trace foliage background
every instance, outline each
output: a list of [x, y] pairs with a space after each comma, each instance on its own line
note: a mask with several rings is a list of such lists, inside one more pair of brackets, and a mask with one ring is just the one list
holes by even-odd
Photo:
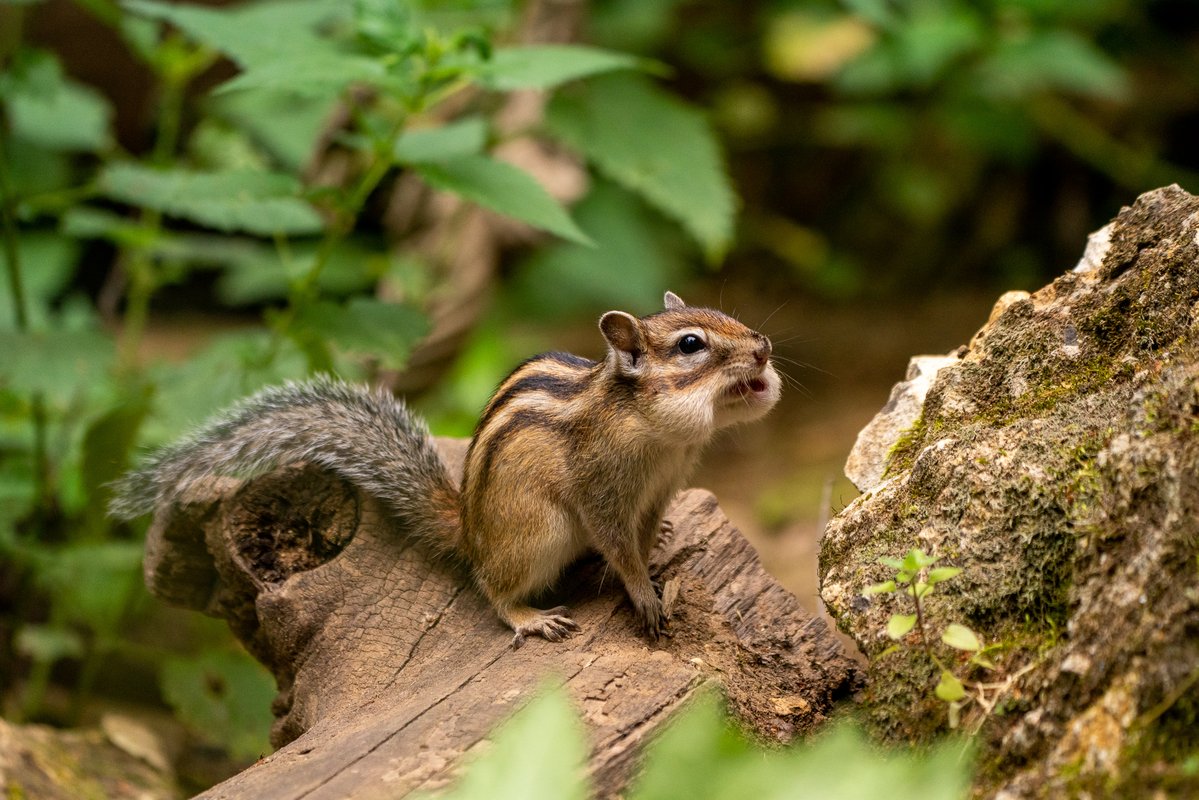
[[[244, 760], [261, 752], [272, 686], [216, 625], [157, 606], [140, 588], [140, 530], [105, 517], [106, 487], [138, 449], [168, 440], [215, 409], [262, 384], [322, 369], [404, 385], [443, 432], [465, 434], [497, 378], [527, 354], [550, 346], [595, 355], [594, 317], [607, 308], [652, 311], [668, 285], [693, 300], [721, 304], [771, 333], [796, 385], [770, 428], [735, 435], [703, 474], [742, 527], [759, 531], [766, 560], [815, 608], [811, 552], [821, 516], [851, 490], [826, 482], [911, 352], [952, 349], [980, 323], [996, 290], [1036, 287], [1076, 261], [1085, 237], [1140, 192], [1168, 182], [1199, 192], [1199, 8], [1185, 0], [747, 0], [600, 0], [572, 5], [579, 41], [601, 48], [522, 61], [493, 57], [517, 36], [527, 5], [496, 0], [398, 3], [360, 0], [333, 30], [312, 26], [330, 6], [308, 0], [213, 13], [147, 1], [0, 2], [0, 83], [5, 282], [0, 294], [0, 608], [0, 679], [5, 717], [74, 725], [117, 702], [168, 708], [198, 739]], [[495, 241], [487, 288], [451, 352], [417, 382], [394, 378], [454, 287], [445, 255], [428, 247], [418, 224], [395, 225], [390, 202], [404, 175], [530, 225]], [[524, 135], [550, 144], [553, 173], [579, 179], [576, 188], [546, 193], [492, 156]], [[555, 89], [531, 124], [506, 128], [504, 100], [523, 87]], [[197, 786], [232, 767], [193, 765]], [[329, 109], [339, 101], [345, 114], [331, 128]]]

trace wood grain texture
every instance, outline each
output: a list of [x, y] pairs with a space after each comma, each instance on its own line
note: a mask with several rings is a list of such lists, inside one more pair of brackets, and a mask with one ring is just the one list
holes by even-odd
[[[279, 685], [272, 738], [279, 751], [203, 795], [210, 798], [392, 798], [449, 783], [461, 758], [546, 682], [562, 683], [576, 703], [591, 737], [590, 773], [599, 796], [616, 795], [629, 780], [644, 741], [695, 693], [712, 684], [724, 693], [735, 716], [761, 736], [783, 742], [814, 728], [857, 678], [853, 664], [821, 621], [813, 618], [763, 570], [752, 548], [720, 511], [712, 494], [692, 489], [678, 495], [667, 513], [671, 525], [653, 555], [651, 572], [677, 593], [668, 636], [654, 643], [641, 636], [620, 584], [597, 557], [572, 566], [544, 604], [568, 604], [583, 631], [560, 644], [535, 639], [512, 651], [510, 634], [465, 575], [433, 564], [384, 516], [375, 502], [329, 474], [299, 464], [242, 484], [224, 479], [196, 490], [179, 505], [158, 513], [147, 542], [146, 578], [154, 595], [225, 619], [246, 647], [275, 674]], [[460, 470], [464, 442], [438, 442], [452, 470]]]

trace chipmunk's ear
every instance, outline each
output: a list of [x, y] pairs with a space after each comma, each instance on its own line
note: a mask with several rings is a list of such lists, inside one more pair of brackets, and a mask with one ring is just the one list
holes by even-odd
[[667, 311], [673, 311], [685, 308], [685, 302], [677, 295], [670, 291], [665, 291], [664, 306]]
[[630, 314], [620, 311], [609, 311], [600, 318], [599, 327], [608, 343], [617, 366], [621, 371], [630, 374], [639, 371], [646, 348], [645, 338], [639, 321]]

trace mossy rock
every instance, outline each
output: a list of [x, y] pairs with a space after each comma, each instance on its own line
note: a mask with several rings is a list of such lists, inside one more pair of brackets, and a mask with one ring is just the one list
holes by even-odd
[[[819, 558], [822, 596], [837, 619], [872, 661], [864, 711], [879, 734], [892, 739], [926, 740], [947, 728], [948, 706], [932, 693], [939, 673], [915, 631], [893, 652], [884, 630], [891, 614], [911, 612], [911, 599], [898, 593], [863, 597], [863, 588], [894, 575], [877, 558], [900, 558], [914, 546], [964, 571], [926, 598], [923, 610], [932, 653], [966, 681], [969, 699], [960, 707], [960, 729], [977, 733], [981, 752], [980, 793], [1008, 798], [1074, 796], [1084, 791], [1105, 796], [1144, 796], [1155, 791], [1199, 797], [1199, 456], [1199, 199], [1173, 186], [1143, 195], [1102, 231], [1081, 266], [1027, 297], [1009, 298], [953, 364], [940, 369], [925, 398], [919, 417], [891, 448], [883, 478], [830, 522]], [[994, 670], [972, 665], [936, 638], [951, 621], [969, 625], [990, 646]]]

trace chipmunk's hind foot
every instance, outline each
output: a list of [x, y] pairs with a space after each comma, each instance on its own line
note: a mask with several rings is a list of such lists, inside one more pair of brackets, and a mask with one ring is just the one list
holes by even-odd
[[564, 640], [581, 631], [579, 624], [570, 617], [568, 607], [558, 606], [544, 611], [530, 608], [512, 609], [509, 613], [508, 620], [515, 632], [512, 644], [514, 650], [522, 646], [527, 636], [539, 636], [553, 642]]

